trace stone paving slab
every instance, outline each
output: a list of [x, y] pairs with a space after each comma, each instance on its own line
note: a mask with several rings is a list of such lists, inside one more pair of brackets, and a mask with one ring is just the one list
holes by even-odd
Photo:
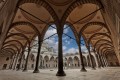
[[33, 70], [29, 70], [28, 72], [17, 71], [9, 70], [0, 70], [0, 80], [120, 80], [120, 68], [116, 67], [118, 68], [104, 68], [95, 70], [87, 69], [87, 72], [80, 72], [80, 69], [69, 69], [65, 70], [66, 75], [65, 77], [61, 77], [55, 76], [57, 72], [57, 70], [56, 69], [52, 71], [48, 69], [46, 69], [40, 70], [40, 73], [33, 73], [32, 74]]

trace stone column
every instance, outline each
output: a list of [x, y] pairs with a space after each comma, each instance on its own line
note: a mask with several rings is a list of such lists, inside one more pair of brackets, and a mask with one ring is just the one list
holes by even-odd
[[106, 65], [108, 68], [108, 64], [107, 59], [105, 55], [106, 54], [103, 54]]
[[80, 46], [81, 40], [79, 40], [78, 44], [79, 54], [80, 58], [81, 70], [83, 72], [87, 72], [87, 70], [86, 70], [84, 65], [82, 53], [81, 48], [81, 44]]
[[25, 66], [24, 67], [23, 72], [27, 71], [28, 59], [29, 59], [30, 51], [31, 51], [30, 44], [29, 44], [27, 57], [25, 62]]
[[36, 59], [35, 71], [34, 69], [33, 73], [39, 73], [39, 67], [40, 59], [39, 59], [40, 57], [41, 47], [42, 44], [39, 38], [38, 42], [39, 46], [38, 47], [38, 51]]
[[58, 71], [56, 75], [57, 76], [66, 76], [66, 75], [63, 69], [63, 55], [62, 42], [63, 28], [60, 24], [58, 28], [57, 27], [58, 40]]
[[43, 62], [41, 58], [40, 60], [40, 66], [41, 70], [43, 66]]
[[106, 67], [105, 61], [102, 54], [101, 55], [101, 56], [104, 67]]
[[11, 61], [9, 68], [9, 69], [13, 69], [12, 68], [15, 58], [16, 55], [15, 55], [11, 58], [13, 58]]
[[98, 64], [98, 68], [101, 68], [101, 62], [99, 56], [99, 54], [97, 54], [98, 61], [99, 63]]
[[97, 70], [96, 69], [94, 65], [91, 53], [90, 48], [90, 46], [87, 46], [88, 51], [91, 64], [91, 66], [93, 70]]
[[99, 61], [99, 67], [97, 68], [101, 68], [103, 66], [102, 63], [100, 56], [100, 54], [96, 51], [97, 52], [97, 56]]
[[101, 67], [104, 67], [100, 54], [98, 52], [98, 57], [100, 61]]
[[[9, 67], [10, 70], [13, 60], [13, 59], [11, 59]], [[15, 58], [14, 57], [14, 55], [12, 55], [12, 58]]]
[[12, 70], [15, 62], [15, 58], [16, 60], [17, 55], [15, 55], [14, 58], [11, 68]]
[[102, 54], [105, 64], [106, 67], [108, 67], [108, 64], [106, 58], [104, 54]]
[[18, 61], [19, 56], [19, 52], [16, 57], [16, 58], [13, 69], [14, 71], [16, 69], [16, 65]]
[[18, 70], [22, 69], [21, 68], [22, 58], [24, 54], [24, 52], [23, 50], [19, 59], [20, 61], [18, 67], [17, 71]]
[[42, 58], [42, 68], [44, 68], [44, 60]]
[[96, 66], [97, 68], [99, 66], [96, 54], [94, 52], [93, 56], [94, 55]]
[[94, 51], [96, 58], [98, 66], [98, 68], [101, 68], [100, 59], [99, 61], [98, 55], [95, 50]]

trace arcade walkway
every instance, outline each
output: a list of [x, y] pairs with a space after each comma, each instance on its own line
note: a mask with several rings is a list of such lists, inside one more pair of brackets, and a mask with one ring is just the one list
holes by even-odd
[[65, 71], [67, 75], [68, 76], [61, 77], [55, 76], [57, 70], [51, 71], [46, 69], [40, 70], [42, 72], [35, 74], [35, 73], [33, 74], [31, 70], [27, 72], [17, 71], [5, 70], [1, 70], [0, 73], [0, 80], [120, 80], [120, 68], [116, 67], [117, 68], [105, 68], [94, 70], [88, 69], [87, 68], [88, 72], [80, 72], [79, 69], [69, 69], [65, 70]]

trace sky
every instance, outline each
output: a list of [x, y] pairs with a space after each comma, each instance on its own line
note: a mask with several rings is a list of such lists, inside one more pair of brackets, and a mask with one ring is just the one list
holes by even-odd
[[[75, 37], [72, 31], [68, 25], [64, 25], [64, 29], [65, 28], [63, 33], [64, 33], [72, 37], [73, 38], [74, 38], [74, 39], [70, 39], [71, 38], [63, 34], [62, 41], [63, 39], [63, 54], [64, 54], [68, 53], [67, 54], [71, 53], [75, 54], [74, 53], [78, 52], [78, 47], [75, 40], [74, 40], [76, 38]], [[44, 39], [46, 39], [44, 42], [47, 42], [50, 47], [53, 47], [55, 52], [57, 53], [58, 49], [58, 38], [57, 34], [48, 39], [45, 38], [47, 38], [52, 35], [58, 32], [55, 31], [57, 30], [51, 27], [50, 26], [46, 33]], [[82, 45], [81, 48], [82, 48], [82, 52], [87, 52], [87, 50], [85, 46], [86, 45]], [[83, 44], [84, 44], [84, 42], [83, 37], [81, 40]], [[51, 26], [55, 27], [57, 26], [53, 25]]]

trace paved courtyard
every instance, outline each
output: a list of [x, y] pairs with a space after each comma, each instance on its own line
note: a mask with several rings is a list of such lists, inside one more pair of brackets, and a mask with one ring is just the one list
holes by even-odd
[[8, 70], [0, 70], [0, 80], [120, 80], [120, 68], [116, 67], [117, 68], [104, 68], [95, 70], [87, 69], [87, 72], [80, 72], [80, 70], [78, 69], [66, 69], [65, 71], [67, 75], [68, 76], [61, 77], [55, 76], [57, 71], [58, 70], [53, 70], [53, 71], [49, 69], [44, 69], [40, 70], [40, 73], [32, 73], [32, 70], [30, 70], [27, 72], [18, 71]]

